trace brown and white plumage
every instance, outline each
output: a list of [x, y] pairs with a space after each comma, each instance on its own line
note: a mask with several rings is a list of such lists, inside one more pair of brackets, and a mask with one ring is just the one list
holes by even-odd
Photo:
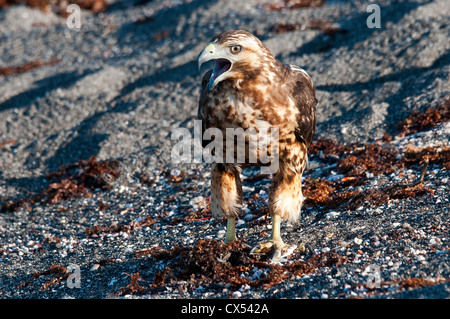
[[[307, 149], [314, 136], [316, 121], [316, 105], [315, 90], [312, 80], [304, 70], [298, 67], [284, 64], [276, 59], [261, 41], [247, 31], [234, 30], [223, 33], [214, 38], [200, 54], [198, 59], [199, 65], [211, 60], [215, 61], [214, 69], [206, 73], [202, 80], [202, 89], [199, 105], [198, 118], [202, 120], [203, 130], [216, 127], [225, 133], [226, 128], [279, 129], [279, 164], [269, 190], [269, 210], [273, 220], [272, 236], [268, 243], [259, 245], [256, 251], [268, 246], [275, 246], [274, 258], [280, 256], [286, 248], [281, 238], [279, 230], [281, 220], [298, 221], [303, 199], [301, 187], [301, 177], [307, 163]], [[252, 165], [248, 162], [240, 163], [215, 163], [212, 174], [211, 209], [213, 217], [227, 217], [227, 242], [235, 239], [234, 219], [238, 216], [242, 202], [242, 187], [240, 179], [241, 166]]]

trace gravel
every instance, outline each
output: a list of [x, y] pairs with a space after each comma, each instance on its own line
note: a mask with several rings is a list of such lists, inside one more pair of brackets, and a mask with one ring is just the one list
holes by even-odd
[[[368, 1], [328, 1], [324, 7], [275, 11], [268, 10], [258, 1], [155, 0], [151, 1], [111, 1], [107, 11], [95, 15], [83, 9], [81, 30], [70, 30], [62, 17], [18, 4], [0, 11], [0, 67], [15, 66], [38, 60], [47, 61], [56, 58], [59, 62], [14, 75], [0, 77], [0, 205], [40, 193], [54, 182], [46, 176], [66, 165], [95, 156], [100, 160], [119, 160], [121, 174], [104, 189], [91, 189], [89, 197], [75, 197], [52, 204], [36, 202], [29, 207], [0, 213], [0, 298], [7, 298], [290, 298], [450, 298], [449, 210], [450, 174], [444, 164], [429, 164], [422, 184], [433, 193], [393, 200], [377, 205], [367, 201], [351, 211], [342, 206], [331, 209], [317, 205], [305, 205], [298, 225], [282, 225], [282, 238], [299, 247], [287, 263], [297, 260], [306, 262], [314, 255], [339, 254], [345, 262], [321, 266], [302, 276], [290, 276], [273, 286], [244, 285], [236, 287], [228, 282], [197, 283], [189, 279], [167, 282], [158, 289], [149, 289], [159, 272], [176, 263], [176, 257], [166, 259], [138, 253], [152, 248], [171, 252], [176, 246], [192, 248], [200, 240], [219, 241], [225, 237], [225, 223], [208, 215], [210, 164], [175, 164], [171, 158], [171, 131], [182, 126], [192, 130], [197, 109], [200, 76], [195, 58], [210, 38], [224, 30], [240, 28], [256, 33], [280, 60], [304, 67], [315, 81], [319, 100], [317, 136], [343, 143], [374, 143], [388, 133], [394, 138], [388, 144], [402, 154], [409, 147], [449, 147], [450, 122], [443, 122], [411, 135], [398, 134], [397, 124], [415, 110], [424, 111], [439, 104], [450, 95], [449, 7], [446, 0], [377, 1], [381, 8], [381, 29], [369, 29], [366, 25]], [[244, 208], [236, 227], [238, 238], [251, 246], [270, 233], [270, 218], [260, 212], [267, 203], [269, 177], [259, 178], [256, 168], [242, 171], [244, 182]], [[381, 189], [386, 186], [414, 181], [421, 173], [422, 165], [411, 165], [388, 174], [365, 172], [367, 183], [350, 190]], [[344, 31], [333, 34], [307, 29], [277, 34], [271, 33], [271, 26], [279, 22], [307, 24], [311, 20], [330, 20]], [[312, 156], [305, 178], [321, 178], [333, 182], [346, 177], [321, 154]], [[259, 266], [241, 275], [255, 281], [268, 276], [271, 268]], [[70, 288], [71, 275], [79, 269], [81, 276], [79, 288]], [[134, 290], [133, 277], [144, 290]]]

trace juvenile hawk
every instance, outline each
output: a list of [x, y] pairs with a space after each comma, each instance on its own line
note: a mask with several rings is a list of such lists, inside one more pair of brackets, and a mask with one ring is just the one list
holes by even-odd
[[[301, 178], [307, 162], [307, 149], [313, 139], [316, 123], [316, 108], [315, 87], [309, 75], [301, 68], [278, 61], [263, 43], [250, 33], [240, 30], [232, 30], [223, 33], [212, 39], [198, 57], [199, 67], [212, 59], [215, 63], [214, 68], [205, 74], [202, 80], [202, 90], [199, 104], [198, 117], [202, 122], [203, 130], [210, 128], [217, 128], [225, 132], [227, 128], [259, 129], [264, 128], [278, 128], [279, 136], [278, 152], [279, 156], [278, 170], [274, 172], [272, 184], [269, 189], [269, 211], [272, 218], [272, 232], [270, 240], [255, 247], [252, 252], [262, 251], [269, 248], [274, 249], [273, 259], [281, 257], [287, 249], [280, 235], [280, 220], [296, 221], [299, 217], [303, 199], [301, 185]], [[240, 178], [241, 167], [252, 164], [231, 162], [214, 163], [212, 174], [211, 209], [213, 217], [223, 217], [227, 219], [226, 243], [236, 239], [235, 220], [238, 216], [242, 203], [242, 186]]]

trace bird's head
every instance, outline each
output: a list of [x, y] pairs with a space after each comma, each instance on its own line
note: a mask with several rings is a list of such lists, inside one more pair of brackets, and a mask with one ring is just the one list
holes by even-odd
[[208, 85], [209, 91], [213, 90], [216, 85], [226, 79], [244, 79], [244, 75], [248, 76], [252, 75], [255, 76], [257, 70], [267, 59], [272, 60], [273, 56], [264, 44], [260, 40], [250, 33], [242, 30], [232, 30], [223, 33], [213, 38], [200, 54], [198, 58], [198, 63], [199, 69], [205, 63], [209, 61], [214, 61], [215, 63]]

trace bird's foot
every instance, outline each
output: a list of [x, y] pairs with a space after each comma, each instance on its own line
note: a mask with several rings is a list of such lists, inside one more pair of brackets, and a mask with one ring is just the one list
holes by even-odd
[[237, 240], [237, 237], [235, 233], [233, 234], [227, 234], [227, 235], [224, 241], [226, 245], [227, 244]]
[[264, 254], [269, 253], [273, 251], [273, 255], [272, 256], [271, 261], [277, 263], [287, 261], [286, 257], [287, 257], [293, 253], [297, 246], [298, 245], [288, 245], [284, 243], [281, 239], [271, 239], [266, 242], [260, 243], [251, 249], [250, 254]]

